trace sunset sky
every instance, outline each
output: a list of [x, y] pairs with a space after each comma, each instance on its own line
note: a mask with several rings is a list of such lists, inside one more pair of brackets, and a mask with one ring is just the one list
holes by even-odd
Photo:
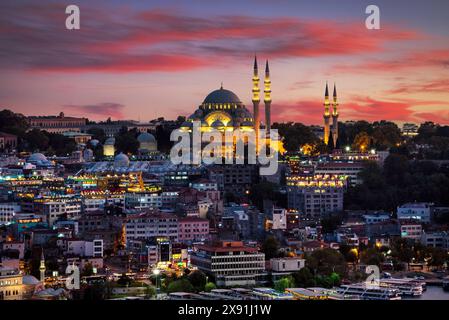
[[[87, 117], [94, 120], [115, 119], [133, 119], [145, 121], [159, 117], [174, 118], [179, 115], [190, 115], [209, 92], [220, 87], [234, 91], [251, 111], [251, 83], [253, 56], [257, 53], [261, 70], [265, 59], [269, 59], [272, 83], [272, 113], [275, 121], [296, 121], [308, 124], [322, 124], [324, 86], [327, 79], [330, 85], [336, 82], [339, 95], [341, 120], [387, 120], [418, 123], [429, 120], [449, 125], [449, 1], [385, 0], [329, 0], [301, 1], [295, 0], [185, 1], [78, 1], [38, 1], [2, 0], [0, 4], [0, 109], [6, 108], [28, 115], [56, 114], [63, 110], [66, 115]], [[81, 30], [65, 29], [65, 6], [76, 3], [81, 9]], [[365, 7], [370, 4], [379, 5], [381, 12], [381, 30], [366, 30], [365, 25]]]

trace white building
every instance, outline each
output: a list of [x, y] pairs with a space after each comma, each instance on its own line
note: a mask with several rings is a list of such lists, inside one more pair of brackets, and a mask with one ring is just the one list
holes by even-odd
[[80, 200], [65, 198], [57, 198], [53, 199], [49, 198], [50, 199], [36, 199], [34, 202], [34, 208], [37, 214], [42, 216], [44, 221], [48, 223], [51, 227], [59, 218], [76, 218], [81, 214], [81, 210], [82, 204]]
[[274, 258], [270, 260], [270, 265], [273, 272], [295, 272], [301, 270], [305, 265], [305, 259], [303, 259], [296, 257], [285, 257], [283, 258]]
[[315, 173], [321, 175], [339, 175], [348, 177], [348, 181], [351, 186], [354, 186], [363, 182], [357, 175], [365, 168], [365, 163], [361, 161], [357, 162], [332, 162], [322, 163], [318, 164], [315, 170]]
[[130, 192], [125, 194], [125, 209], [157, 209], [162, 207], [163, 203], [161, 194], [157, 192]]
[[15, 214], [20, 212], [21, 211], [21, 207], [18, 203], [0, 203], [0, 225], [5, 224], [12, 222], [12, 219]]
[[19, 253], [19, 259], [23, 259], [24, 258], [25, 248], [25, 243], [23, 242], [16, 241], [13, 241], [9, 242], [4, 242], [2, 245], [2, 249], [5, 250], [17, 250]]
[[24, 293], [23, 279], [23, 275], [19, 271], [8, 268], [0, 267], [0, 300], [22, 300], [22, 296]]
[[282, 208], [273, 208], [273, 222], [272, 229], [275, 230], [286, 230], [287, 228], [287, 210]]
[[96, 211], [104, 209], [106, 201], [106, 199], [104, 198], [85, 198], [82, 200], [83, 206], [83, 212]]
[[76, 239], [68, 239], [67, 242], [67, 248], [65, 254], [68, 255], [73, 255], [81, 257], [103, 257], [103, 240], [99, 239], [96, 239], [92, 241], [88, 241]]
[[421, 221], [423, 223], [430, 223], [431, 219], [431, 215], [433, 203], [407, 203], [397, 208], [397, 215], [398, 219], [404, 219], [408, 220], [412, 219]]
[[206, 273], [215, 277], [217, 286], [245, 286], [256, 285], [258, 277], [263, 275], [265, 271], [265, 254], [258, 251], [256, 247], [245, 246], [241, 241], [223, 241], [218, 244], [210, 245], [197, 245], [191, 255], [191, 264]]

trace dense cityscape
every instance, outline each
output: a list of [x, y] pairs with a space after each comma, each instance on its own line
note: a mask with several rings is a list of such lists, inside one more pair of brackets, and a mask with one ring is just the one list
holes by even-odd
[[[128, 314], [130, 304], [154, 305], [166, 315], [209, 317], [221, 315], [270, 316], [287, 306], [300, 309], [304, 301], [355, 300], [449, 300], [449, 99], [447, 29], [449, 4], [435, 1], [435, 6], [415, 1], [381, 1], [367, 6], [359, 1], [285, 1], [281, 4], [263, 1], [78, 1], [70, 5], [61, 0], [31, 1], [1, 1], [0, 8], [0, 299], [2, 304], [38, 304], [38, 308], [21, 308], [37, 313], [46, 299], [51, 304], [113, 304]], [[87, 314], [87, 309], [74, 307], [59, 314], [65, 316], [76, 309]], [[97, 307], [101, 313], [114, 307]]]
[[[446, 279], [449, 247], [449, 127], [430, 122], [419, 124], [406, 123], [400, 128], [393, 122], [344, 121], [344, 114], [340, 114], [337, 90], [333, 85], [332, 97], [326, 83], [323, 98], [323, 126], [270, 122], [271, 85], [268, 61], [265, 70], [263, 109], [266, 116], [261, 118], [258, 62], [255, 58], [253, 72], [252, 111], [243, 105], [237, 95], [222, 87], [208, 94], [191, 116], [168, 120], [161, 118], [148, 122], [107, 120], [99, 122], [64, 115], [27, 116], [8, 110], [0, 111], [0, 189], [1, 299], [199, 299], [203, 300], [232, 299], [258, 300], [361, 299], [395, 300], [407, 297], [420, 297], [430, 285], [449, 289]], [[188, 132], [194, 121], [200, 121], [202, 132], [215, 128], [222, 131], [244, 128], [249, 131], [278, 130], [282, 140], [276, 175], [260, 176], [257, 164], [174, 165], [170, 159], [170, 132], [180, 128]], [[379, 274], [375, 288], [365, 281], [376, 267]]]

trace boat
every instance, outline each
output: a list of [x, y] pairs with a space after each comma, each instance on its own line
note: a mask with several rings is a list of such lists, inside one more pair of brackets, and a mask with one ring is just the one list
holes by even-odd
[[286, 292], [292, 295], [294, 300], [329, 300], [328, 296], [326, 294], [319, 292], [314, 292], [313, 290], [302, 288], [288, 288], [287, 287]]
[[262, 287], [258, 288], [253, 288], [252, 291], [253, 296], [257, 297], [261, 300], [292, 300], [294, 296], [290, 293], [286, 291], [285, 293], [280, 293], [275, 290], [271, 288], [265, 288]]
[[418, 297], [422, 295], [424, 291], [425, 282], [410, 278], [405, 278], [401, 279], [395, 278], [389, 278], [385, 279], [379, 279], [379, 285], [383, 287], [390, 287], [395, 288], [399, 290], [402, 296]]
[[337, 292], [335, 288], [334, 289], [330, 289], [319, 287], [312, 287], [307, 289], [315, 293], [326, 296], [328, 300], [360, 300], [359, 296], [353, 295], [346, 295], [338, 293]]
[[337, 293], [340, 294], [352, 296], [358, 296], [362, 300], [401, 300], [401, 292], [397, 289], [392, 287], [388, 287], [362, 282], [363, 283], [358, 283], [346, 285], [342, 285], [341, 287], [337, 288]]

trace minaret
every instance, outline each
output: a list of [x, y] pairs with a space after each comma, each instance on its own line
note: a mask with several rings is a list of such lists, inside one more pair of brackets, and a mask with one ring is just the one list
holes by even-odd
[[45, 264], [44, 251], [42, 247], [41, 254], [40, 265], [39, 269], [40, 273], [40, 281], [43, 282], [44, 282], [45, 278], [45, 273], [46, 269]]
[[252, 81], [253, 83], [252, 96], [254, 119], [254, 126], [256, 138], [256, 146], [257, 146], [256, 150], [259, 150], [258, 145], [260, 126], [260, 117], [259, 110], [260, 98], [260, 94], [259, 83], [260, 79], [258, 75], [258, 69], [257, 58], [255, 55], [254, 64], [254, 69]]
[[324, 142], [327, 146], [329, 142], [330, 126], [330, 101], [329, 96], [328, 85], [326, 81], [325, 98], [325, 100], [324, 105], [325, 109], [323, 117], [324, 119]]
[[265, 74], [264, 87], [264, 97], [265, 109], [265, 113], [266, 131], [267, 137], [269, 137], [271, 126], [271, 84], [268, 60], [266, 62]]
[[332, 121], [333, 119], [332, 126], [332, 136], [335, 149], [337, 145], [338, 135], [338, 115], [339, 117], [338, 110], [337, 93], [336, 89], [336, 85], [334, 84], [333, 98], [333, 102]]

